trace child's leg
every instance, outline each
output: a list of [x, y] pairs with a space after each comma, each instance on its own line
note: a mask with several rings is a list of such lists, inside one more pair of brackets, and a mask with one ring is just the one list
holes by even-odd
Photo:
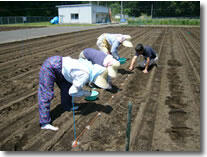
[[59, 83], [60, 85], [61, 94], [60, 92], [61, 96], [61, 105], [63, 106], [64, 110], [70, 110], [72, 107], [72, 96], [69, 95], [69, 90], [72, 85], [72, 84], [68, 82], [64, 79], [63, 79], [61, 83]]
[[142, 61], [138, 61], [137, 63], [138, 67], [144, 68], [146, 64], [146, 60]]
[[158, 60], [158, 57], [155, 58], [150, 60], [150, 62], [149, 66], [154, 65], [152, 64], [157, 64]]
[[53, 75], [52, 73], [48, 68], [42, 67], [39, 74], [39, 85], [38, 94], [39, 112], [39, 119], [40, 125], [47, 124], [49, 124], [51, 122], [50, 111], [50, 105], [52, 98], [53, 100], [54, 94], [54, 79], [52, 75]]

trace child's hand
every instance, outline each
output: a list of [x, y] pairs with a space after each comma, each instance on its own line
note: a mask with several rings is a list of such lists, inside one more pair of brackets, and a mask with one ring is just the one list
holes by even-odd
[[129, 68], [130, 72], [131, 71], [134, 69], [131, 65]]

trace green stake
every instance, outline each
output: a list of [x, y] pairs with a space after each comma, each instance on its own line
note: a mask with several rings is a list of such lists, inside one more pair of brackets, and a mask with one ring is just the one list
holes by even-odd
[[130, 135], [131, 127], [131, 118], [132, 104], [130, 101], [128, 104], [128, 120], [126, 132], [126, 151], [129, 151]]

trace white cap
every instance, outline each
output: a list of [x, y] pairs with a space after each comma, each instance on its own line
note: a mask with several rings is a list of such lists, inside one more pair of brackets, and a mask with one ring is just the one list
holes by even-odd
[[122, 43], [123, 46], [128, 47], [133, 47], [133, 45], [131, 41], [126, 40], [125, 39]]
[[107, 71], [108, 69], [108, 74], [111, 78], [115, 78], [117, 75], [118, 68], [120, 67], [120, 63], [121, 62], [118, 61], [114, 62], [115, 63], [111, 66], [108, 66]]
[[107, 81], [107, 78], [108, 72], [106, 69], [104, 72], [95, 78], [94, 83], [95, 85], [99, 87], [104, 89], [108, 89], [110, 86]]
[[129, 35], [123, 35], [126, 41], [127, 40], [131, 40], [131, 36]]

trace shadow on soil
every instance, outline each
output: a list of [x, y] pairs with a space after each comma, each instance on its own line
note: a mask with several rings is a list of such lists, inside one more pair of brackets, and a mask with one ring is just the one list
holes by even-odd
[[[79, 108], [76, 112], [75, 110], [75, 114], [79, 114], [86, 115], [90, 114], [94, 112], [102, 112], [108, 114], [114, 109], [111, 106], [107, 105], [96, 104], [95, 102], [88, 102], [86, 103], [79, 103], [75, 104], [80, 107]], [[64, 107], [60, 104], [58, 104], [56, 108], [54, 108], [51, 112], [51, 123], [56, 119], [61, 116], [64, 112], [69, 112], [63, 108]], [[73, 111], [68, 111], [70, 112], [71, 112]]]
[[61, 114], [65, 112], [65, 110], [61, 104], [58, 104], [53, 110], [52, 109], [50, 113], [51, 117], [51, 122], [52, 122], [56, 119], [61, 116]]
[[[106, 91], [114, 94], [122, 90], [115, 85], [111, 84], [111, 87], [113, 88], [109, 89], [105, 89]], [[93, 83], [91, 88], [94, 88], [101, 89], [101, 88], [97, 86], [94, 84]]]
[[127, 74], [131, 74], [135, 72], [128, 71], [124, 69], [118, 69], [118, 73], [121, 73], [123, 75]]
[[84, 103], [76, 104], [79, 106], [79, 110], [75, 113], [78, 114], [87, 115], [94, 112], [102, 112], [108, 114], [110, 114], [113, 109], [111, 106], [107, 105], [97, 104], [94, 102], [86, 102], [88, 103]]
[[[149, 72], [154, 68], [156, 68], [154, 67], [158, 68], [158, 66], [153, 64], [154, 65], [149, 66], [148, 68], [148, 72]], [[146, 67], [136, 67], [138, 70], [143, 71], [145, 68]]]
[[110, 89], [106, 89], [106, 91], [107, 91], [114, 94], [122, 90], [123, 89], [121, 89], [114, 85], [110, 85], [113, 87]]

